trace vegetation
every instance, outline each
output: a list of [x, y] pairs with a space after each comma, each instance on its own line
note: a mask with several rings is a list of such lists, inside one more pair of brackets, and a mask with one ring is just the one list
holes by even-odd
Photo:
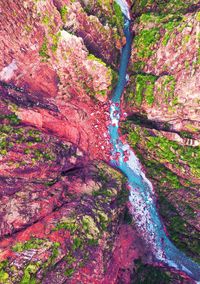
[[130, 87], [131, 87], [130, 91], [129, 88], [127, 91], [128, 95], [126, 98], [132, 105], [136, 105], [139, 106], [144, 102], [145, 102], [149, 105], [152, 106], [152, 105], [154, 101], [154, 86], [155, 82], [157, 79], [157, 77], [152, 75], [143, 75], [139, 74], [135, 76], [132, 76], [131, 78], [131, 82]]
[[135, 46], [137, 49], [137, 55], [139, 59], [148, 58], [151, 56], [152, 56], [153, 52], [152, 48], [153, 46], [160, 38], [159, 28], [153, 28], [151, 29], [144, 29], [140, 31], [139, 30], [139, 34], [135, 36], [134, 41]]
[[[134, 149], [141, 162], [145, 166], [147, 177], [153, 181], [158, 197], [159, 211], [164, 220], [170, 237], [177, 247], [182, 250], [196, 261], [198, 261], [198, 256], [200, 252], [198, 246], [198, 240], [199, 236], [197, 231], [188, 221], [196, 218], [195, 209], [191, 207], [192, 201], [191, 197], [185, 200], [178, 197], [176, 203], [171, 204], [173, 202], [167, 198], [174, 195], [177, 191], [177, 197], [179, 196], [178, 192], [183, 190], [187, 192], [190, 187], [192, 188], [196, 186], [187, 180], [187, 175], [196, 178], [200, 178], [200, 170], [199, 166], [200, 162], [200, 146], [192, 147], [179, 145], [177, 142], [169, 140], [157, 132], [157, 135], [147, 128], [142, 127], [142, 125], [138, 124], [136, 125], [131, 122], [127, 122], [123, 124], [123, 134], [127, 133], [129, 142]], [[173, 171], [176, 170], [182, 173], [182, 178]], [[177, 204], [179, 211], [176, 206], [172, 204]], [[188, 134], [182, 133], [183, 136]]]
[[20, 242], [16, 244], [12, 247], [12, 250], [16, 252], [21, 252], [25, 250], [36, 249], [37, 249], [43, 246], [45, 242], [45, 241], [46, 240], [37, 238], [33, 238], [27, 241], [22, 243]]
[[47, 61], [45, 60], [49, 59], [50, 55], [49, 57], [47, 43], [47, 39], [48, 38], [44, 37], [42, 45], [39, 51], [39, 55], [42, 57], [43, 61]]
[[9, 275], [6, 270], [6, 269], [8, 265], [8, 260], [7, 260], [0, 262], [0, 283], [6, 283], [7, 279], [8, 281]]
[[183, 283], [179, 281], [183, 280], [181, 276], [172, 273], [167, 271], [167, 272], [162, 268], [156, 267], [146, 264], [145, 264], [139, 259], [134, 262], [135, 266], [135, 270], [132, 277], [131, 284], [153, 284], [157, 283], [164, 284], [172, 284], [176, 282], [174, 281], [178, 281], [177, 283]]
[[152, 11], [153, 7], [159, 13], [165, 14], [169, 13], [176, 14], [182, 12], [180, 13], [184, 13], [191, 7], [189, 6], [194, 5], [198, 3], [198, 0], [191, 0], [185, 1], [181, 0], [173, 1], [175, 0], [159, 1], [155, 2], [154, 0], [136, 0], [134, 3], [133, 8], [133, 12], [142, 13], [140, 12], [148, 11]]

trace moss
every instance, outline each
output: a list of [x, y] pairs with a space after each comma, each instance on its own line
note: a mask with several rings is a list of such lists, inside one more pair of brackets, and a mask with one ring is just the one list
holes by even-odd
[[184, 169], [183, 165], [187, 164], [187, 168], [189, 167], [191, 176], [192, 175], [195, 177], [199, 177], [199, 173], [200, 155], [200, 147], [198, 146], [195, 147], [179, 145], [177, 142], [168, 140], [168, 139], [162, 136], [151, 136], [150, 133], [143, 131], [146, 130], [138, 126], [132, 126], [132, 129], [125, 128], [128, 133], [129, 142], [132, 147], [136, 148], [136, 145], [141, 148], [158, 162], [162, 164], [169, 163], [174, 165], [178, 169]]
[[47, 39], [48, 38], [44, 37], [42, 45], [39, 51], [40, 58], [41, 56], [44, 62], [45, 61], [48, 59], [49, 59], [50, 55], [49, 57], [48, 51], [47, 42], [48, 44]]
[[166, 32], [163, 38], [162, 43], [165, 47], [166, 46], [170, 38], [170, 33], [168, 32]]
[[68, 13], [68, 9], [66, 5], [65, 5], [61, 7], [60, 12], [61, 18], [64, 24], [66, 22], [66, 18]]
[[135, 46], [137, 49], [137, 55], [139, 59], [148, 58], [153, 54], [153, 50], [151, 49], [152, 47], [160, 38], [159, 28], [151, 28], [153, 29], [144, 30], [140, 31], [138, 35], [135, 36], [134, 41]]
[[71, 218], [66, 218], [65, 220], [58, 223], [53, 230], [56, 231], [63, 229], [68, 230], [73, 234], [78, 228], [78, 224], [77, 224], [76, 220], [75, 220]]
[[53, 153], [52, 153], [47, 149], [34, 149], [36, 150], [32, 150], [33, 158], [38, 161], [48, 161], [52, 160], [52, 161], [56, 159], [56, 158]]
[[95, 239], [97, 238], [99, 234], [99, 230], [94, 220], [91, 216], [87, 215], [85, 215], [84, 217], [83, 215], [82, 222], [82, 227], [88, 239]]
[[200, 12], [197, 12], [196, 15], [196, 19], [199, 23], [200, 21]]
[[5, 119], [9, 121], [10, 125], [15, 126], [15, 125], [19, 125], [20, 124], [20, 120], [16, 114], [12, 113], [13, 114], [5, 115], [0, 115], [0, 120], [3, 119]]
[[138, 61], [133, 63], [133, 67], [132, 67], [134, 72], [141, 72], [139, 71], [143, 70], [144, 66], [145, 68], [145, 63], [142, 61]]
[[24, 273], [24, 274], [20, 282], [20, 284], [34, 284], [36, 283], [36, 279], [35, 276], [34, 276], [39, 268], [39, 264], [37, 263], [31, 263], [25, 268]]
[[37, 238], [33, 238], [23, 243], [21, 242], [15, 244], [12, 248], [13, 251], [17, 252], [21, 252], [25, 250], [36, 249], [37, 249], [43, 246], [45, 242], [45, 241], [46, 240]]
[[67, 270], [66, 268], [65, 275], [69, 277], [70, 277], [74, 274], [75, 270], [74, 268], [68, 268]]
[[135, 147], [139, 140], [140, 140], [140, 136], [136, 130], [134, 131], [129, 133], [128, 137], [128, 141], [131, 143], [132, 147]]
[[190, 0], [184, 1], [178, 0], [176, 1], [172, 0], [162, 1], [146, 0], [135, 0], [132, 8], [134, 13], [141, 13], [145, 11], [150, 11], [155, 10], [159, 13], [166, 14], [171, 13], [176, 15], [178, 13], [186, 13], [188, 9], [189, 9], [191, 5], [194, 5], [198, 3], [198, 0]]
[[[171, 141], [160, 135], [158, 136], [149, 129], [148, 131], [141, 126], [126, 122], [127, 123], [124, 134], [128, 132], [129, 142], [136, 152], [141, 162], [145, 165], [147, 177], [151, 179], [154, 183], [158, 196], [161, 214], [165, 221], [170, 237], [180, 249], [184, 250], [188, 255], [196, 259], [199, 252], [198, 244], [198, 234], [195, 228], [189, 225], [186, 220], [195, 218], [196, 214], [193, 208], [191, 208], [192, 200], [188, 197], [185, 199], [177, 198], [176, 203], [179, 211], [173, 206], [171, 202], [166, 199], [165, 195], [170, 197], [175, 195], [176, 190], [179, 198], [179, 190], [181, 193], [183, 190], [187, 192], [189, 187], [195, 186], [188, 182], [188, 180], [184, 180], [184, 174], [181, 178], [174, 172], [167, 168], [170, 164], [173, 170], [177, 169], [183, 173], [185, 165], [188, 172], [190, 168], [190, 174], [194, 177], [198, 177], [200, 170], [199, 166], [200, 162], [200, 147], [188, 147], [180, 145], [176, 141]], [[184, 219], [180, 215], [181, 213], [184, 217]], [[133, 135], [132, 139], [129, 138]]]
[[50, 263], [53, 264], [56, 258], [57, 258], [59, 254], [59, 250], [60, 244], [59, 242], [53, 242], [52, 248], [51, 249], [52, 251], [50, 259]]
[[82, 247], [83, 242], [79, 237], [75, 237], [73, 240], [72, 250], [73, 248], [73, 250], [77, 250], [77, 249]]
[[50, 33], [49, 35], [51, 38], [52, 43], [51, 44], [51, 48], [52, 52], [55, 52], [56, 51], [58, 47], [58, 43], [61, 36], [61, 32], [59, 31], [58, 33], [54, 34]]
[[164, 99], [165, 103], [169, 103], [169, 101], [173, 101], [174, 97], [174, 93], [176, 85], [176, 81], [174, 77], [171, 75], [167, 75], [162, 77], [162, 84], [161, 88], [160, 93]]
[[152, 105], [154, 101], [154, 86], [155, 82], [157, 79], [157, 77], [152, 75], [143, 75], [139, 74], [131, 78], [132, 83], [130, 85], [131, 89], [133, 84], [134, 85], [133, 90], [133, 92], [131, 92], [127, 91], [128, 95], [126, 98], [129, 102], [132, 102], [132, 104], [139, 106], [143, 103], [143, 101], [147, 103], [148, 105], [152, 106]]
[[103, 211], [99, 211], [99, 209], [96, 213], [98, 218], [99, 218], [99, 223], [101, 227], [101, 229], [105, 231], [107, 228], [109, 221], [108, 217]]
[[49, 24], [51, 21], [51, 19], [49, 15], [44, 15], [42, 19], [42, 23], [46, 25], [50, 25]]
[[74, 263], [74, 261], [75, 263], [77, 259], [74, 257], [69, 253], [65, 256], [65, 260], [66, 260], [68, 265], [70, 265]]
[[181, 15], [177, 14], [178, 15], [168, 14], [168, 15], [152, 13], [146, 13], [141, 15], [138, 20], [140, 24], [144, 25], [144, 29], [147, 24], [156, 25], [156, 28], [160, 30], [161, 29], [165, 29], [165, 33], [163, 38], [162, 40], [162, 44], [166, 46], [173, 32], [178, 25], [180, 25], [181, 22], [183, 22], [183, 18]]
[[87, 57], [88, 60], [96, 61], [105, 66], [106, 66], [106, 63], [104, 62], [99, 58], [90, 53]]
[[189, 35], [185, 35], [182, 40], [182, 44], [184, 45], [188, 43], [190, 39], [190, 35], [188, 34]]
[[0, 283], [4, 284], [4, 283], [6, 284], [8, 279], [9, 279], [9, 275], [5, 269], [7, 268], [9, 263], [8, 264], [8, 260], [3, 260], [5, 261], [0, 262]]
[[115, 2], [113, 4], [114, 14], [116, 15], [114, 15], [116, 23], [117, 26], [121, 28], [123, 27], [124, 23], [124, 17], [121, 10], [120, 6]]

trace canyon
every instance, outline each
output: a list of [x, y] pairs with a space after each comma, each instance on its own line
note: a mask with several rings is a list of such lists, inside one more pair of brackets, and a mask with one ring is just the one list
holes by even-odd
[[[0, 196], [1, 209], [0, 214], [0, 283], [144, 283], [160, 279], [160, 283], [194, 283], [193, 279], [184, 274], [179, 275], [167, 267], [152, 266], [151, 252], [139, 235], [129, 211], [129, 194], [126, 177], [109, 166], [111, 146], [108, 130], [110, 123], [110, 100], [117, 83], [121, 49], [126, 43], [123, 27], [123, 16], [119, 7], [115, 2], [99, 1], [40, 0], [36, 1], [1, 1], [0, 14], [1, 29], [0, 88], [1, 131]], [[198, 261], [199, 219], [198, 206], [199, 165], [199, 79], [199, 1], [176, 2], [168, 1], [165, 5], [148, 1], [130, 1], [132, 23], [131, 28], [134, 35], [131, 58], [127, 71], [129, 79], [123, 95], [120, 125], [120, 133], [123, 140], [128, 141], [142, 163], [144, 171], [154, 186], [159, 212], [170, 239], [194, 261]]]

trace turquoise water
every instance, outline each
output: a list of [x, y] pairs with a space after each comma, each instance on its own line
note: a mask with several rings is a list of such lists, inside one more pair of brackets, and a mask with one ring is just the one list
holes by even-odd
[[[124, 14], [124, 32], [126, 39], [126, 45], [123, 47], [121, 55], [119, 73], [119, 77], [117, 85], [113, 93], [111, 101], [110, 114], [111, 123], [109, 127], [109, 132], [113, 148], [112, 153], [111, 164], [122, 172], [127, 178], [130, 191], [129, 201], [131, 202], [130, 211], [134, 219], [134, 223], [141, 237], [151, 251], [152, 253], [154, 263], [161, 263], [185, 273], [195, 280], [200, 282], [200, 266], [190, 259], [173, 245], [166, 235], [164, 228], [157, 211], [154, 191], [151, 182], [146, 177], [137, 158], [128, 144], [121, 143], [118, 130], [120, 115], [120, 99], [126, 84], [126, 76], [127, 68], [131, 52], [132, 35], [130, 29], [130, 22], [126, 2], [122, 0], [115, 1], [120, 5]], [[124, 158], [128, 156], [128, 160]]]

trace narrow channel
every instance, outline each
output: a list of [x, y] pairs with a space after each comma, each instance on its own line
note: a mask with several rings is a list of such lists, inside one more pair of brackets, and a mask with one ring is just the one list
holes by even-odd
[[127, 3], [123, 0], [116, 0], [120, 7], [124, 16], [124, 32], [126, 39], [126, 44], [122, 49], [120, 61], [119, 76], [118, 82], [112, 96], [110, 110], [110, 115], [111, 123], [108, 129], [111, 139], [111, 143], [113, 147], [112, 152], [112, 157], [110, 162], [112, 166], [120, 170], [128, 179], [128, 186], [130, 190], [129, 200], [131, 205], [130, 208], [130, 213], [132, 214], [136, 228], [147, 247], [150, 248], [152, 255], [154, 265], [158, 264], [164, 265], [185, 273], [196, 281], [200, 281], [200, 266], [190, 259], [182, 252], [174, 246], [167, 236], [165, 232], [164, 226], [157, 212], [155, 194], [151, 182], [146, 178], [139, 161], [128, 144], [124, 144], [120, 139], [119, 134], [120, 106], [120, 100], [124, 89], [126, 85], [126, 76], [127, 68], [131, 52], [132, 37], [131, 28], [131, 20]]

